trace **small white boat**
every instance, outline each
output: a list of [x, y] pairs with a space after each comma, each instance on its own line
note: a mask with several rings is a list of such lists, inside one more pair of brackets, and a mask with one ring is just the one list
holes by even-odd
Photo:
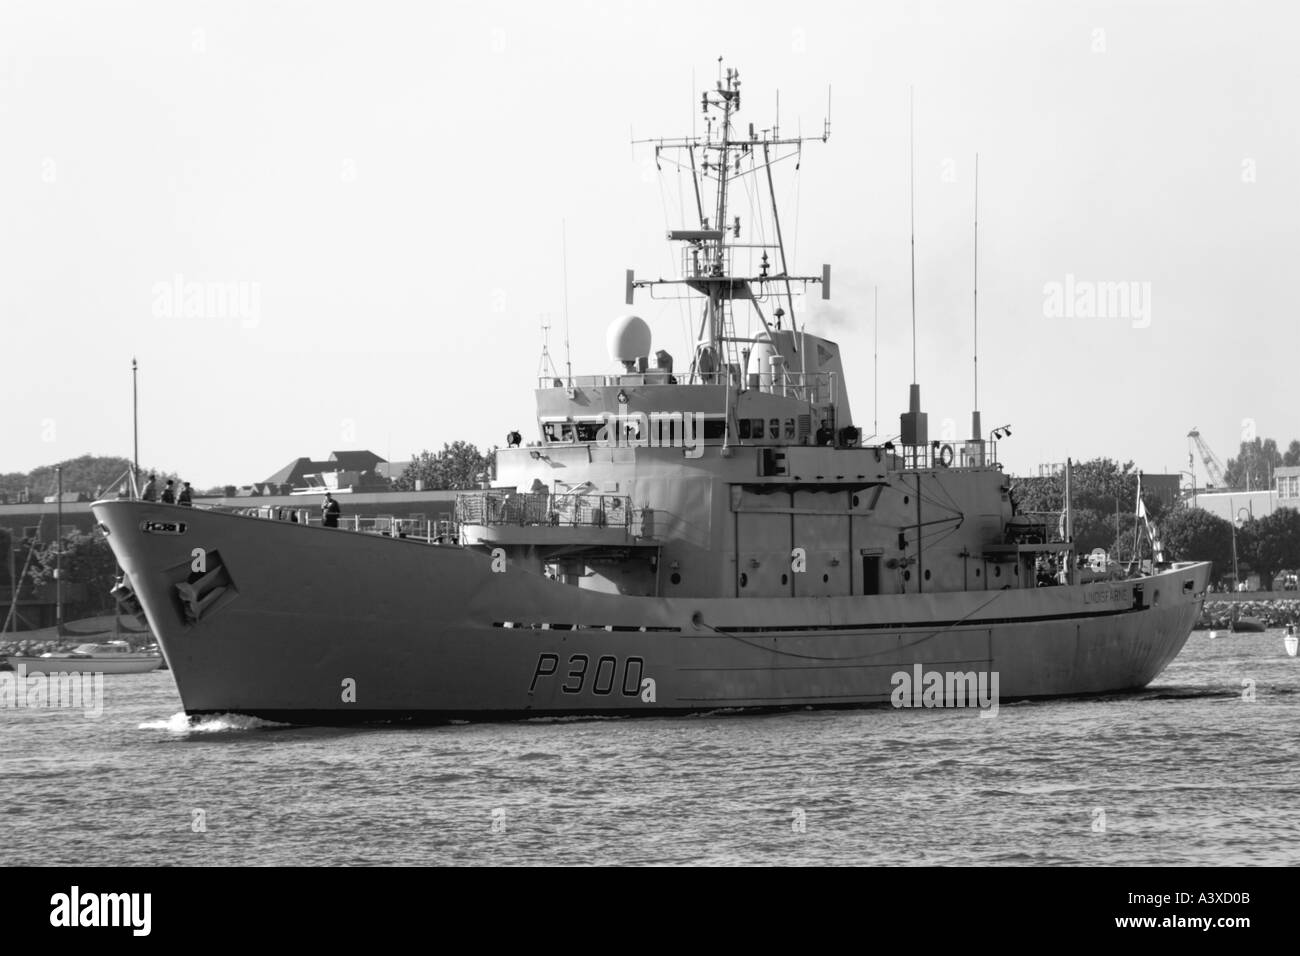
[[1300, 638], [1297, 637], [1296, 629], [1296, 625], [1292, 624], [1287, 624], [1284, 638], [1284, 645], [1288, 656], [1295, 657], [1300, 646]]
[[8, 661], [15, 671], [22, 665], [27, 674], [40, 674], [77, 672], [111, 674], [142, 673], [158, 669], [164, 661], [161, 654], [142, 651], [134, 651], [126, 641], [111, 641], [98, 643], [88, 643], [79, 645], [69, 652], [51, 652], [35, 657], [10, 655]]

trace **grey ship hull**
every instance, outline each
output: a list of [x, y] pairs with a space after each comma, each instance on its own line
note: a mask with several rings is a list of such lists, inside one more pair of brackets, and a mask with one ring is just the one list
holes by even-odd
[[[1147, 578], [1058, 587], [834, 598], [664, 598], [620, 596], [579, 589], [521, 569], [493, 572], [490, 557], [473, 550], [145, 502], [104, 500], [92, 506], [166, 656], [187, 714], [237, 713], [286, 722], [338, 724], [383, 720], [505, 719], [565, 715], [657, 715], [728, 708], [838, 707], [889, 703], [898, 672], [928, 671], [997, 673], [1001, 700], [1102, 693], [1141, 688], [1154, 679], [1182, 648], [1201, 610], [1210, 566], [1190, 563]], [[205, 574], [193, 572], [195, 549], [204, 549]]]

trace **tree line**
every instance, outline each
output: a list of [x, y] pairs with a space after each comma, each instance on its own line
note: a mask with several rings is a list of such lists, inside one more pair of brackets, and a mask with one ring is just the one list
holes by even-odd
[[1241, 489], [1266, 490], [1272, 487], [1273, 473], [1277, 467], [1300, 465], [1300, 440], [1292, 440], [1285, 452], [1281, 451], [1276, 441], [1271, 438], [1263, 439], [1257, 437], [1248, 441], [1242, 441], [1237, 456], [1229, 458], [1225, 466], [1224, 477], [1226, 488], [1234, 490]]
[[[59, 484], [56, 468], [62, 468], [62, 486], [65, 494], [83, 494], [89, 497], [114, 494], [131, 468], [131, 461], [123, 457], [84, 455], [51, 465], [41, 465], [29, 472], [13, 472], [0, 474], [0, 495], [10, 502], [16, 502], [25, 491], [30, 495], [32, 501], [39, 502], [57, 492]], [[152, 472], [144, 468], [143, 474], [156, 473], [162, 485], [169, 478], [177, 480], [175, 473], [157, 469]]]
[[[1072, 526], [1076, 552], [1086, 553], [1099, 548], [1106, 551], [1112, 560], [1124, 563], [1151, 554], [1150, 544], [1136, 517], [1138, 474], [1132, 462], [1121, 464], [1105, 457], [1072, 465], [1071, 474]], [[1171, 502], [1144, 489], [1143, 503], [1167, 560], [1205, 560], [1213, 563], [1212, 579], [1218, 584], [1232, 579], [1234, 527], [1229, 520], [1195, 506], [1181, 496]], [[1293, 508], [1277, 508], [1269, 516], [1242, 521], [1235, 529], [1237, 562], [1240, 574], [1257, 573], [1266, 589], [1281, 571], [1300, 569], [1300, 512]], [[1016, 479], [1009, 492], [1020, 513], [1035, 512], [1059, 513], [1064, 510], [1064, 474]], [[1300, 457], [1300, 442], [1295, 442], [1279, 464], [1294, 452]], [[1262, 455], [1271, 443], [1259, 443]]]
[[[83, 494], [89, 498], [116, 494], [125, 474], [131, 469], [130, 459], [113, 456], [96, 456], [87, 454], [52, 465], [40, 466], [29, 472], [0, 473], [0, 500], [17, 503], [25, 491], [35, 503], [55, 494], [58, 486], [56, 467], [62, 467], [62, 486], [65, 494]], [[481, 475], [495, 473], [496, 448], [482, 452], [472, 443], [456, 441], [435, 452], [426, 449], [417, 455], [413, 454], [410, 462], [400, 476], [390, 481], [392, 490], [411, 491], [419, 481], [423, 490], [466, 490], [478, 487]], [[155, 473], [160, 488], [170, 479], [180, 486], [181, 478], [176, 472], [158, 468], [141, 470], [142, 480]], [[194, 492], [199, 496], [232, 496], [236, 487], [232, 485], [219, 485]]]

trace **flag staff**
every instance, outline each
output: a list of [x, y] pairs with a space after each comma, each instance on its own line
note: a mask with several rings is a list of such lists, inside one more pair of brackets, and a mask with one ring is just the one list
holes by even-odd
[[133, 414], [133, 453], [132, 492], [133, 497], [138, 497], [138, 478], [139, 470], [138, 437], [138, 367], [136, 359], [133, 355], [132, 362]]

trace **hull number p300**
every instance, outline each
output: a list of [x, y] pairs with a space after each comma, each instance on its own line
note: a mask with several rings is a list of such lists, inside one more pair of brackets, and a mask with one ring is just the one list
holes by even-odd
[[[639, 657], [629, 657], [623, 663], [620, 679], [618, 658], [611, 656], [601, 656], [593, 663], [591, 656], [584, 654], [574, 654], [568, 658], [568, 670], [560, 674], [560, 656], [552, 653], [544, 653], [539, 655], [529, 690], [530, 695], [536, 690], [541, 680], [550, 678], [563, 679], [559, 689], [566, 694], [581, 694], [585, 687], [598, 696], [620, 695], [624, 697], [638, 697], [647, 702], [655, 702], [655, 680], [644, 677], [644, 660]], [[585, 684], [589, 678], [593, 682], [589, 685]]]

